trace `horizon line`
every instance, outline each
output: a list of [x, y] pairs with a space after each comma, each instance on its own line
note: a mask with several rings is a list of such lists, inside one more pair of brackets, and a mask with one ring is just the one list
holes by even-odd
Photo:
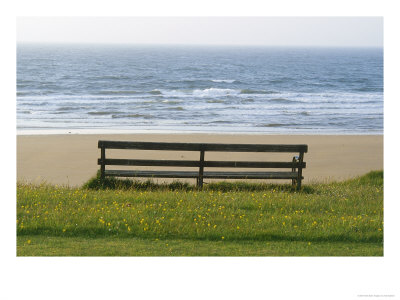
[[38, 41], [16, 41], [16, 45], [82, 45], [86, 46], [90, 45], [97, 46], [95, 45], [104, 46], [173, 46], [212, 47], [247, 47], [280, 48], [374, 48], [383, 49], [385, 46], [375, 45], [279, 45], [257, 44], [227, 44], [187, 43], [142, 43], [120, 42], [78, 42]]

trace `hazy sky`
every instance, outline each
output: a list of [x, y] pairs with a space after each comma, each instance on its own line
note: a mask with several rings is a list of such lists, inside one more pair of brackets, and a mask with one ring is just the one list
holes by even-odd
[[118, 43], [141, 44], [197, 44], [220, 45], [255, 45], [278, 46], [335, 46], [368, 47], [383, 47], [383, 17], [378, 17], [17, 17], [17, 42], [76, 43]]

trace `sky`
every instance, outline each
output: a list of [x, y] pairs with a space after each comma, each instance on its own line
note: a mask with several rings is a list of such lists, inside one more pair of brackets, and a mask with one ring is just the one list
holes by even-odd
[[293, 46], [350, 47], [383, 47], [383, 17], [378, 17], [17, 17], [17, 43], [76, 43], [147, 44], [214, 45]]

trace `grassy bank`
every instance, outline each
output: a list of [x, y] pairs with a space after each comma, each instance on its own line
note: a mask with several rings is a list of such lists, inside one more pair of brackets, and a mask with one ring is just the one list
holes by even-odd
[[371, 172], [365, 176], [344, 182], [327, 184], [309, 185], [299, 192], [293, 191], [289, 185], [268, 185], [237, 183], [222, 183], [209, 185], [201, 192], [187, 185], [157, 186], [149, 183], [143, 184], [118, 184], [111, 189], [108, 184], [100, 186], [89, 182], [84, 188], [75, 189], [45, 185], [38, 186], [19, 184], [17, 188], [17, 255], [132, 255], [148, 256], [153, 255], [216, 255], [232, 256], [241, 255], [308, 256], [383, 255], [383, 172]]

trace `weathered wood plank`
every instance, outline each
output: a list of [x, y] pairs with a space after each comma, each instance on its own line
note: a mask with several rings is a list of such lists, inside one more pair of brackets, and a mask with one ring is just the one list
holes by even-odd
[[[297, 162], [274, 162], [252, 161], [204, 161], [203, 167], [212, 167], [245, 168], [298, 168], [300, 167], [305, 168], [307, 164], [304, 162], [301, 164]], [[200, 161], [176, 160], [156, 160], [134, 159], [105, 159], [105, 165], [115, 165], [138, 166], [165, 166], [188, 167], [200, 167]], [[101, 165], [101, 159], [98, 159], [98, 165]]]
[[168, 143], [164, 142], [160, 143], [152, 142], [140, 142], [118, 141], [108, 141], [100, 140], [98, 144], [99, 149], [103, 146], [108, 149], [127, 149], [150, 150], [167, 150], [174, 151], [178, 150], [185, 151], [212, 151], [219, 152], [217, 151], [230, 152], [307, 152], [308, 146], [304, 144], [293, 145], [293, 144], [227, 144], [220, 144], [186, 143]]
[[[297, 156], [294, 156], [292, 160], [292, 172], [296, 172], [296, 168], [298, 167], [294, 166], [297, 164], [298, 160], [297, 161]], [[294, 186], [296, 182], [296, 180], [294, 179], [292, 179], [292, 186]], [[304, 166], [305, 168], [305, 165]]]
[[100, 172], [100, 176], [101, 180], [104, 180], [105, 174], [105, 159], [106, 161], [105, 152], [105, 147], [103, 146], [101, 146], [101, 151], [100, 166], [101, 164]]
[[[298, 172], [203, 172], [203, 178], [228, 179], [289, 179], [298, 178]], [[140, 177], [175, 178], [198, 178], [199, 173], [194, 171], [152, 171], [118, 170], [106, 170], [105, 173], [106, 176], [124, 177]]]
[[105, 173], [106, 176], [125, 177], [148, 177], [171, 178], [197, 178], [198, 176], [198, 172], [196, 171], [150, 171], [128, 170], [106, 170]]
[[227, 179], [288, 179], [297, 178], [298, 175], [297, 172], [204, 172], [204, 178]]
[[[298, 172], [297, 185], [297, 189], [300, 190], [301, 186], [301, 180], [303, 179], [302, 174], [302, 168], [300, 168], [302, 167], [298, 168]], [[305, 153], [301, 152], [300, 151], [299, 160], [300, 163], [303, 162], [304, 154]]]
[[[186, 167], [197, 167], [201, 166], [199, 161], [179, 160], [157, 160], [135, 159], [106, 159], [105, 162], [106, 165], [114, 165], [137, 166], [163, 166]], [[98, 162], [99, 166], [101, 163], [101, 159], [99, 159]]]
[[198, 187], [201, 188], [202, 188], [203, 184], [204, 165], [205, 150], [201, 150], [200, 153], [200, 163], [199, 170], [198, 183]]
[[303, 162], [302, 164], [295, 162], [297, 163], [289, 162], [276, 162], [254, 161], [205, 161], [204, 164], [205, 167], [218, 167], [241, 168], [290, 168], [294, 167], [296, 168], [301, 167], [305, 168], [307, 163]]

